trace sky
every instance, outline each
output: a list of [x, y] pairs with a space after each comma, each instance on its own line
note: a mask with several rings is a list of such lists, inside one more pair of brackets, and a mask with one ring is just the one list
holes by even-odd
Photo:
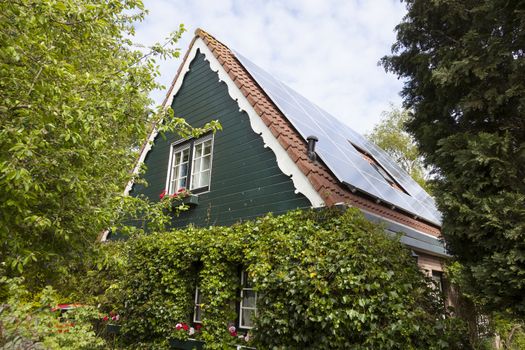
[[[381, 57], [388, 54], [395, 39], [394, 27], [400, 22], [406, 11], [404, 5], [398, 0], [186, 0], [142, 0], [149, 13], [144, 21], [136, 25], [136, 41], [146, 45], [162, 41], [183, 22], [187, 30], [177, 45], [182, 49], [180, 58], [160, 61], [160, 82], [167, 87], [174, 77], [196, 29], [203, 29], [265, 70], [360, 133], [367, 133], [381, 120], [381, 112], [391, 110], [391, 104], [401, 105], [399, 93], [403, 83], [392, 74], [386, 72], [378, 63]], [[153, 92], [152, 97], [158, 105], [165, 97], [165, 90]]]

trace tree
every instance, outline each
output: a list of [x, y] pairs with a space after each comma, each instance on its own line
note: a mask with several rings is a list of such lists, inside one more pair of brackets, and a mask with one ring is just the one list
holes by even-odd
[[426, 172], [423, 166], [423, 162], [416, 144], [412, 136], [405, 131], [405, 125], [409, 118], [409, 114], [407, 110], [402, 109], [392, 106], [391, 111], [386, 111], [382, 113], [383, 119], [374, 128], [370, 134], [366, 135], [367, 138], [381, 148], [417, 182], [428, 191], [428, 186], [425, 177]]
[[397, 27], [397, 41], [393, 46], [393, 54], [382, 59], [385, 68], [406, 79], [402, 94], [405, 106], [413, 111], [408, 126], [427, 162], [436, 168], [437, 176], [434, 192], [443, 215], [443, 234], [449, 249], [464, 266], [470, 279], [471, 291], [480, 297], [488, 309], [507, 309], [521, 317], [525, 316], [525, 197], [525, 49], [525, 1], [483, 0], [455, 0], [433, 1], [407, 0], [407, 16]]
[[134, 32], [132, 24], [143, 19], [146, 13], [140, 0], [19, 0], [15, 1], [0, 1], [0, 197], [0, 260], [9, 276], [30, 270], [26, 277], [27, 282], [44, 283], [65, 274], [59, 273], [87, 256], [99, 233], [110, 225], [125, 185], [133, 176], [130, 172], [151, 125], [163, 117], [165, 129], [189, 133], [194, 132], [184, 121], [169, 114], [152, 113], [148, 93], [159, 85], [153, 80], [157, 74], [155, 57], [178, 56], [179, 52], [172, 47], [184, 30], [183, 25], [162, 44], [156, 44], [144, 52], [134, 47], [131, 39]]

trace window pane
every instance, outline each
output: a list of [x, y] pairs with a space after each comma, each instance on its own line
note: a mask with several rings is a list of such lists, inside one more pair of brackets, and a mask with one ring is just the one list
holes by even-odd
[[201, 322], [202, 320], [201, 298], [201, 293], [199, 289], [200, 288], [196, 288], [195, 295], [195, 302], [194, 313], [194, 317], [193, 321], [196, 322]]
[[184, 150], [183, 153], [183, 160], [184, 162], [188, 162], [189, 158], [189, 148], [188, 148]]
[[203, 145], [201, 144], [195, 146], [195, 151], [194, 158], [197, 158], [202, 156], [202, 151]]
[[201, 322], [202, 318], [201, 312], [201, 308], [200, 305], [196, 306], [195, 309], [194, 322]]
[[191, 189], [198, 188], [200, 187], [199, 174], [197, 173], [192, 176], [191, 185]]
[[183, 164], [182, 164], [180, 168], [180, 172], [179, 176], [187, 176], [188, 166], [188, 165], [189, 164], [185, 163]]
[[204, 154], [207, 155], [211, 154], [211, 140], [204, 142]]
[[173, 178], [174, 180], [178, 178], [179, 178], [179, 166], [177, 166], [173, 168], [172, 176], [172, 180]]
[[202, 171], [210, 169], [211, 159], [211, 155], [209, 155], [202, 158], [202, 168], [200, 169], [204, 170]]
[[247, 271], [243, 271], [242, 274], [242, 279], [243, 287], [247, 288], [251, 288], [252, 286], [252, 284]]
[[201, 159], [202, 158], [197, 158], [199, 159], [195, 159], [193, 163], [193, 173], [196, 173], [200, 171]]
[[255, 316], [255, 310], [246, 309], [242, 309], [242, 314], [241, 327], [253, 327], [253, 316]]
[[184, 178], [179, 179], [179, 182], [177, 188], [174, 190], [177, 190], [181, 188], [185, 188], [186, 186], [186, 177], [182, 177]]
[[202, 173], [201, 172], [200, 183], [199, 187], [209, 186], [210, 178], [210, 171], [206, 171]]
[[245, 290], [247, 289], [243, 290], [243, 295], [242, 306], [245, 307], [250, 307], [255, 308], [256, 306], [256, 292], [252, 290]]

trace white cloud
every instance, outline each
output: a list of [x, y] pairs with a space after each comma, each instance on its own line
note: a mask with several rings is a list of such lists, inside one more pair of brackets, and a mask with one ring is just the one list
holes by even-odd
[[[137, 25], [137, 41], [147, 44], [162, 40], [182, 22], [188, 29], [180, 43], [181, 50], [186, 50], [196, 28], [200, 27], [239, 52], [359, 132], [363, 133], [370, 130], [379, 121], [381, 111], [389, 109], [389, 102], [400, 104], [399, 92], [402, 85], [393, 75], [385, 73], [383, 68], [377, 65], [380, 58], [390, 52], [390, 47], [395, 40], [394, 27], [401, 19], [405, 12], [404, 6], [397, 0], [272, 0], [268, 1], [260, 0], [245, 1], [237, 0], [190, 0], [180, 1], [158, 0], [144, 0], [145, 5], [150, 12], [146, 20]], [[160, 63], [161, 74], [160, 81], [166, 86], [170, 84], [181, 62], [180, 59]], [[159, 104], [164, 96], [165, 91], [154, 93], [153, 97]]]

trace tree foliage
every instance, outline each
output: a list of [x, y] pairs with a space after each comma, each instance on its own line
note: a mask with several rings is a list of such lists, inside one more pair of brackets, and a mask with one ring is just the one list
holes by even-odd
[[8, 279], [3, 276], [0, 280], [0, 287], [5, 290], [4, 301], [0, 306], [0, 348], [20, 350], [25, 349], [51, 349], [74, 350], [83, 349], [88, 350], [107, 349], [108, 345], [105, 340], [97, 334], [93, 321], [100, 320], [102, 314], [94, 307], [85, 305], [69, 311], [62, 318], [60, 312], [52, 308], [60, 303], [60, 298], [55, 290], [48, 286], [34, 296], [26, 290], [20, 278]]
[[407, 110], [402, 109], [392, 106], [391, 110], [382, 113], [382, 119], [366, 137], [382, 149], [414, 179], [419, 185], [428, 190], [425, 176], [425, 171], [422, 158], [413, 138], [406, 130], [405, 125], [409, 119], [409, 114]]
[[[382, 227], [368, 222], [356, 208], [345, 211], [327, 210], [297, 211], [276, 217], [272, 215], [229, 227], [190, 228], [133, 237], [125, 243], [124, 259], [117, 287], [113, 289], [109, 298], [122, 316], [124, 337], [127, 346], [159, 348], [170, 338], [186, 339], [189, 334], [176, 328], [177, 323], [191, 324], [196, 285], [202, 293], [202, 330], [193, 336], [206, 341], [206, 348], [221, 349], [233, 344], [248, 345], [263, 349], [468, 349], [463, 336], [464, 330], [455, 318], [444, 318], [444, 305], [420, 271], [407, 250], [396, 238], [387, 236]], [[251, 332], [250, 341], [231, 336], [227, 328], [236, 321], [236, 303], [239, 299], [240, 270], [245, 268], [258, 293], [256, 327]]]
[[10, 276], [32, 268], [25, 281], [43, 283], [64, 275], [63, 271], [71, 264], [87, 258], [98, 234], [111, 224], [116, 210], [120, 209], [122, 189], [133, 176], [130, 172], [137, 158], [137, 152], [152, 124], [163, 118], [163, 128], [188, 134], [194, 131], [183, 120], [164, 113], [152, 113], [148, 93], [158, 86], [154, 80], [157, 73], [155, 57], [178, 56], [178, 50], [172, 47], [184, 30], [182, 26], [162, 44], [156, 44], [147, 49], [138, 49], [131, 40], [133, 33], [133, 22], [144, 19], [145, 11], [140, 0], [19, 0], [0, 2], [0, 241], [0, 259]]
[[397, 27], [397, 41], [393, 47], [393, 55], [383, 58], [385, 68], [406, 79], [402, 93], [406, 107], [413, 111], [408, 127], [428, 163], [434, 165], [438, 175], [434, 192], [443, 215], [443, 234], [450, 250], [464, 265], [471, 280], [472, 292], [483, 298], [485, 306], [492, 309], [508, 309], [521, 317], [525, 316], [525, 167], [525, 34], [525, 2], [500, 0], [453, 0], [435, 1], [407, 0], [408, 14]]

